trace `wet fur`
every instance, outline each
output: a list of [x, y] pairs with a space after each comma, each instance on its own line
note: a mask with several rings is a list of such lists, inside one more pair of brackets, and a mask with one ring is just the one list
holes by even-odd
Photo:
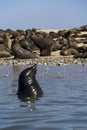
[[19, 74], [18, 85], [18, 90], [17, 94], [19, 98], [24, 99], [36, 99], [44, 94], [43, 93], [43, 92], [41, 88], [36, 79], [37, 65], [36, 64], [34, 65], [33, 66], [26, 69], [22, 71], [20, 75]]

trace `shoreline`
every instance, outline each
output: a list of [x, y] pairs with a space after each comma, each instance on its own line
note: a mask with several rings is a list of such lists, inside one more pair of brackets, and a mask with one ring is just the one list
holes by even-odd
[[6, 58], [4, 59], [0, 59], [0, 65], [29, 65], [36, 64], [41, 65], [56, 66], [57, 64], [57, 66], [72, 65], [87, 65], [87, 59], [80, 58], [76, 59], [72, 57], [74, 56], [60, 56], [56, 57], [52, 56], [49, 56], [45, 57], [41, 57], [33, 59], [12, 59], [14, 58], [10, 59]]

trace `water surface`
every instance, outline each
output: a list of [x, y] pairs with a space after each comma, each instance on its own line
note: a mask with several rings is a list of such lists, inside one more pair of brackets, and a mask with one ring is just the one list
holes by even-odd
[[27, 67], [27, 65], [23, 66], [0, 65], [0, 129], [3, 130], [87, 130], [87, 66], [77, 65], [56, 66], [48, 66], [38, 65], [38, 69], [36, 77], [40, 85], [44, 92], [44, 93], [43, 97], [36, 101], [32, 103], [28, 102], [22, 102], [18, 99], [16, 94], [18, 86], [18, 77], [20, 73], [23, 69]]

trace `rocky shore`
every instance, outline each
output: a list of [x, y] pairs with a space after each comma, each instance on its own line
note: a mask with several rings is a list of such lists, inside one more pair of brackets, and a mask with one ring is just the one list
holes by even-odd
[[82, 26], [80, 27], [71, 29], [51, 30], [45, 30], [35, 29], [29, 30], [31, 29], [23, 30], [17, 30], [15, 31], [10, 29], [4, 30], [0, 30], [0, 63], [1, 65], [6, 64], [32, 64], [34, 63], [48, 65], [58, 65], [75, 64], [79, 64], [86, 65], [87, 63], [87, 26]]
[[76, 59], [71, 56], [72, 57], [68, 56], [63, 57], [65, 56], [55, 57], [50, 57], [52, 56], [48, 57], [39, 58], [31, 59], [26, 59], [28, 60], [24, 59], [5, 59], [7, 58], [3, 59], [0, 59], [0, 65], [30, 65], [34, 64], [43, 65], [48, 65], [52, 66], [55, 65], [59, 66], [66, 65], [87, 65], [87, 59], [80, 58]]

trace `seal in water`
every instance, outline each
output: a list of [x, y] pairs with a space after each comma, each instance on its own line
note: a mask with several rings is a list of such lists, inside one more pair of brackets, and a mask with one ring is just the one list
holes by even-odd
[[37, 67], [36, 63], [35, 65], [32, 66], [22, 71], [20, 75], [19, 74], [18, 85], [18, 90], [17, 94], [20, 99], [28, 101], [29, 100], [36, 99], [44, 94], [43, 93], [43, 92], [35, 77], [36, 77]]

